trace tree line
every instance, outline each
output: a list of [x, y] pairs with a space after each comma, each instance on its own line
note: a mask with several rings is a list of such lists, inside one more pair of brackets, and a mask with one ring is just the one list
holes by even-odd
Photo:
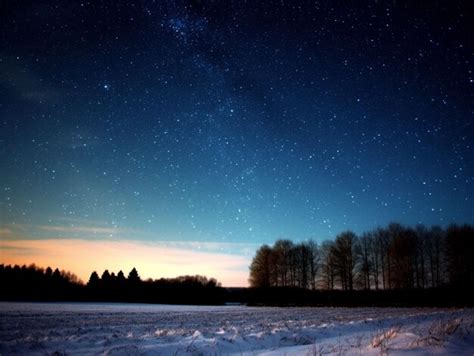
[[179, 304], [223, 304], [227, 302], [257, 305], [380, 306], [472, 306], [474, 299], [474, 227], [470, 225], [452, 225], [447, 228], [418, 226], [410, 227], [392, 223], [385, 227], [372, 230], [359, 235], [349, 231], [341, 233], [333, 240], [327, 240], [320, 243], [311, 240], [298, 243], [287, 240], [277, 240], [273, 246], [264, 245], [259, 248], [251, 263], [249, 281], [251, 288], [223, 288], [215, 279], [202, 276], [183, 276], [175, 278], [147, 279], [143, 281], [135, 267], [126, 275], [121, 271], [115, 273], [105, 269], [100, 275], [94, 271], [87, 282], [83, 283], [72, 273], [49, 267], [45, 269], [37, 266], [0, 265], [0, 300], [135, 302]]
[[110, 273], [106, 268], [100, 277], [97, 272], [93, 271], [86, 286], [87, 293], [95, 300], [106, 301], [163, 303], [172, 304], [223, 304], [225, 301], [225, 290], [221, 287], [221, 283], [214, 279], [199, 275], [192, 276], [188, 275], [174, 278], [166, 278], [142, 280], [137, 270], [133, 268], [126, 278], [122, 270], [117, 273]]
[[0, 280], [1, 284], [0, 299], [5, 300], [67, 300], [81, 291], [82, 283], [77, 276], [70, 272], [49, 267], [45, 269], [32, 264], [28, 266], [24, 266], [14, 265], [15, 266], [0, 264]]
[[87, 301], [120, 302], [136, 302], [182, 304], [223, 304], [225, 300], [225, 291], [216, 279], [198, 275], [192, 276], [182, 276], [175, 278], [166, 278], [142, 280], [135, 267], [125, 276], [121, 270], [116, 274], [106, 270], [99, 276], [97, 272], [93, 271], [88, 281], [85, 285], [77, 276], [72, 273], [48, 267], [44, 269], [33, 264], [28, 266], [14, 266], [0, 264], [0, 281], [2, 287], [0, 291], [0, 300], [47, 301]]
[[429, 228], [419, 224], [415, 228], [391, 222], [387, 227], [379, 228], [364, 233], [359, 236], [350, 231], [343, 232], [333, 240], [326, 240], [319, 244], [312, 240], [298, 243], [287, 240], [277, 240], [273, 246], [264, 245], [259, 248], [251, 263], [249, 281], [251, 287], [295, 287], [314, 290], [380, 290], [444, 288], [471, 288], [474, 284], [474, 227], [470, 225], [451, 225], [446, 229], [436, 226]]

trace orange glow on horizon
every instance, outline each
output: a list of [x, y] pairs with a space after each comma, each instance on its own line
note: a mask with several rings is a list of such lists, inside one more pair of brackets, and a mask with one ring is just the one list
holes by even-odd
[[14, 240], [0, 241], [0, 263], [9, 264], [28, 265], [34, 263], [38, 266], [46, 268], [48, 266], [69, 271], [75, 274], [86, 283], [91, 273], [96, 270], [100, 276], [105, 269], [116, 273], [121, 269], [126, 276], [133, 267], [137, 269], [142, 279], [172, 278], [182, 275], [203, 275], [209, 278], [214, 277], [225, 286], [247, 286], [248, 270], [249, 261], [244, 257], [230, 254], [209, 252], [203, 252], [185, 248], [168, 247], [153, 243], [134, 241], [107, 241], [72, 239], [44, 239], [40, 240]]

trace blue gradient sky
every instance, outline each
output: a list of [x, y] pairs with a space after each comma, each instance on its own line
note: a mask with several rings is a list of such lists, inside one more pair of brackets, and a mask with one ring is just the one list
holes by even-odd
[[[472, 10], [463, 2], [439, 2], [429, 5], [370, 2], [362, 7], [332, 1], [310, 5], [306, 2], [215, 3], [162, 1], [90, 2], [7, 2], [0, 16], [2, 43], [0, 50], [0, 200], [2, 241], [73, 240], [170, 244], [179, 249], [196, 251], [200, 243], [207, 252], [241, 257], [241, 284], [245, 284], [248, 263], [256, 246], [282, 238], [323, 240], [349, 228], [358, 233], [389, 222], [436, 224], [474, 223], [473, 86]], [[2, 247], [2, 261], [12, 258], [11, 248]], [[149, 277], [165, 274], [158, 270]]]

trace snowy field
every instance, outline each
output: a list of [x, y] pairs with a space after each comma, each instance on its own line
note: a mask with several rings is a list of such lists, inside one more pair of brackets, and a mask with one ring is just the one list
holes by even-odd
[[116, 355], [219, 355], [223, 354], [254, 355], [329, 355], [354, 354], [359, 355], [400, 354], [429, 354], [474, 355], [474, 310], [369, 308], [255, 308], [239, 306], [208, 307], [128, 304], [50, 303], [0, 303], [0, 355], [38, 355], [93, 354]]

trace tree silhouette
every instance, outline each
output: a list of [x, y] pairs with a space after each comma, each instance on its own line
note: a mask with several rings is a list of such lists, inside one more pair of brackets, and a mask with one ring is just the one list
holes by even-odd
[[141, 281], [140, 277], [135, 267], [129, 272], [128, 277], [129, 278], [127, 278], [129, 282], [135, 284]]
[[[436, 226], [429, 228], [419, 225], [413, 228], [393, 223], [384, 228], [380, 227], [362, 234], [360, 238], [350, 231], [340, 234], [333, 240], [322, 241], [318, 246], [313, 240], [295, 243], [289, 240], [277, 240], [273, 246], [263, 245], [257, 251], [250, 265], [249, 283], [263, 293], [260, 302], [264, 304], [270, 301], [284, 305], [292, 304], [313, 305], [369, 305], [380, 303], [384, 305], [424, 305], [433, 299], [432, 305], [448, 306], [453, 305], [472, 305], [474, 278], [474, 227], [469, 225], [452, 225], [446, 229]], [[227, 300], [228, 293], [240, 295], [237, 300], [246, 302], [254, 300], [252, 291], [227, 292], [215, 279], [202, 276], [185, 276], [169, 279], [163, 278], [142, 280], [134, 267], [126, 278], [122, 270], [116, 274], [105, 269], [100, 276], [94, 270], [85, 286], [73, 273], [49, 267], [44, 269], [35, 265], [2, 265], [0, 266], [1, 300], [98, 301], [197, 304], [220, 304]]]
[[376, 290], [439, 288], [445, 286], [460, 288], [470, 288], [474, 283], [474, 228], [468, 225], [460, 226], [452, 225], [446, 231], [437, 226], [428, 229], [421, 224], [413, 228], [393, 223], [384, 228], [379, 228], [362, 234], [361, 238], [349, 231], [338, 235], [334, 241], [330, 240], [323, 241], [320, 246], [311, 241], [295, 244], [289, 240], [277, 240], [273, 246], [264, 245], [258, 249], [250, 267], [249, 283], [253, 287], [298, 287], [308, 289], [320, 288], [330, 290], [334, 289], [351, 290], [355, 289]]
[[122, 271], [121, 269], [117, 274], [117, 281], [125, 281], [125, 277], [123, 272]]
[[264, 245], [259, 248], [250, 266], [250, 273], [249, 282], [251, 286], [256, 287], [268, 287], [271, 285], [270, 278], [270, 271], [271, 267], [270, 256], [272, 254], [272, 250], [268, 245]]
[[462, 226], [452, 225], [448, 229], [446, 233], [446, 238], [445, 242], [446, 246], [446, 258], [447, 266], [446, 266], [450, 284], [458, 288], [471, 288], [474, 284], [474, 227], [466, 225]]
[[93, 271], [91, 274], [88, 282], [88, 286], [93, 287], [98, 287], [100, 283], [100, 279], [96, 271]]
[[354, 281], [355, 269], [358, 259], [358, 244], [357, 237], [353, 232], [347, 231], [337, 236], [334, 244], [332, 248], [334, 259], [334, 265], [339, 278], [340, 284], [343, 290], [353, 290], [354, 286]]
[[334, 241], [324, 241], [321, 246], [321, 278], [323, 289], [331, 290], [334, 289], [335, 285], [336, 268], [335, 265], [335, 257], [333, 251], [333, 247]]

